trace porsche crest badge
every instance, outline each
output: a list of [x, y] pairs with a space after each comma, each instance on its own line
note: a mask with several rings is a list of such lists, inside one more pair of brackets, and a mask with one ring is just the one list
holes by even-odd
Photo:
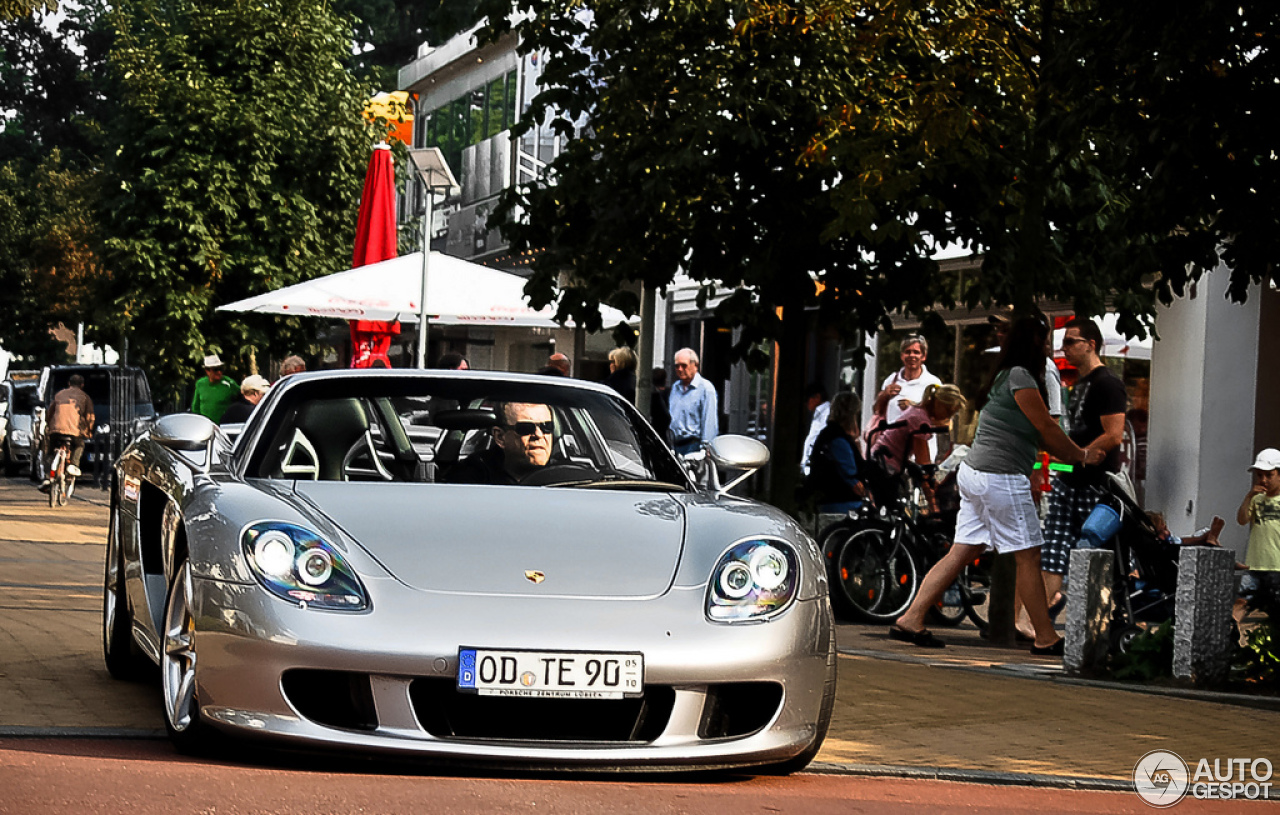
[[526, 570], [524, 573], [525, 578], [531, 582], [537, 584], [541, 583], [545, 579], [545, 575], [542, 571], [532, 570]]

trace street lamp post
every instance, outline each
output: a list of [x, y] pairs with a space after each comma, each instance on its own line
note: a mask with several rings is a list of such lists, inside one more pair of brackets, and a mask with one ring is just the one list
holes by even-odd
[[423, 250], [416, 364], [418, 368], [426, 368], [426, 357], [429, 320], [427, 308], [428, 268], [430, 253], [430, 236], [434, 197], [437, 192], [447, 192], [459, 187], [440, 149], [433, 147], [413, 149], [408, 151], [413, 164], [425, 188], [426, 202], [422, 225], [423, 241]]

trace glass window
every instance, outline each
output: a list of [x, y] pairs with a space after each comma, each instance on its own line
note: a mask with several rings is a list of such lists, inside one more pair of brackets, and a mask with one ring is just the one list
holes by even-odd
[[505, 108], [505, 89], [506, 81], [504, 76], [491, 81], [487, 89], [486, 108], [486, 126], [484, 138], [492, 138], [507, 128], [504, 118]]
[[477, 144], [485, 138], [486, 128], [486, 117], [487, 109], [485, 104], [486, 88], [476, 90], [464, 97], [468, 102], [467, 119], [468, 129], [467, 140], [463, 147]]
[[254, 440], [247, 470], [253, 477], [302, 480], [485, 484], [672, 492], [689, 489], [688, 479], [674, 457], [633, 408], [616, 396], [553, 383], [434, 377], [345, 377], [296, 383], [254, 416], [264, 424], [260, 433], [251, 425], [246, 430]]

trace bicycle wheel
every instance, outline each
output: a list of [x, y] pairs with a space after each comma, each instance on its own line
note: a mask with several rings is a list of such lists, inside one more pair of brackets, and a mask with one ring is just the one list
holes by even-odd
[[848, 539], [856, 530], [849, 526], [847, 522], [837, 522], [826, 527], [818, 532], [817, 541], [819, 549], [823, 554], [829, 583], [829, 589], [833, 610], [839, 619], [853, 619], [855, 615], [852, 607], [845, 598], [842, 592], [837, 589], [836, 564], [835, 557]]
[[50, 483], [48, 493], [50, 507], [55, 508], [59, 506], [60, 493], [61, 489], [60, 478], [60, 471], [62, 464], [62, 455], [61, 450], [56, 450], [53, 455], [47, 474]]
[[835, 556], [834, 585], [857, 617], [868, 622], [882, 623], [896, 620], [909, 606], [918, 588], [918, 577], [914, 560], [903, 547], [894, 547], [883, 530], [865, 529], [853, 533]]
[[965, 620], [968, 613], [963, 597], [959, 578], [929, 610], [928, 615], [931, 622], [937, 625], [947, 627], [955, 627], [959, 625]]
[[[945, 627], [956, 627], [966, 619], [967, 610], [959, 580], [958, 578], [929, 610], [928, 615], [931, 623]], [[947, 535], [935, 534], [925, 538], [924, 542], [927, 547], [928, 557], [922, 560], [921, 569], [926, 570], [945, 556], [951, 544]]]
[[988, 558], [984, 556], [969, 562], [962, 571], [957, 581], [964, 607], [970, 619], [981, 630], [985, 631], [988, 627], [989, 611], [989, 601], [991, 585]]

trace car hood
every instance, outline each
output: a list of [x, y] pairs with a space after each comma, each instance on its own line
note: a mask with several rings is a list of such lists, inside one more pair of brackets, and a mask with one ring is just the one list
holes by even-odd
[[671, 587], [681, 555], [685, 534], [685, 507], [667, 494], [563, 488], [299, 482], [295, 490], [343, 530], [399, 580], [415, 588], [438, 592], [513, 596], [642, 598], [660, 596]]

